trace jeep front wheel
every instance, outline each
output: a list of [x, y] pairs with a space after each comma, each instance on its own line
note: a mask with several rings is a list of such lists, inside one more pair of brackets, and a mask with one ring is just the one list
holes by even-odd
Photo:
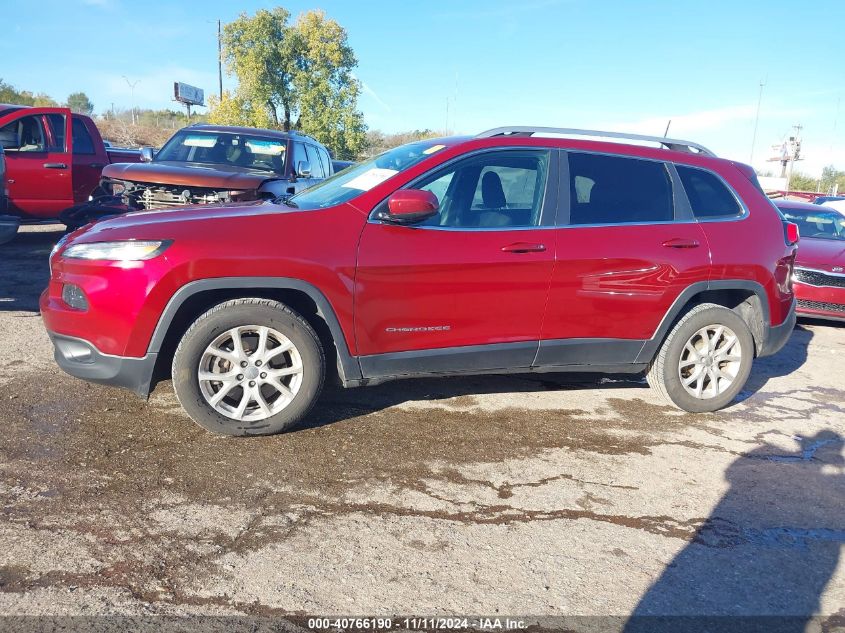
[[749, 328], [740, 316], [728, 308], [714, 304], [701, 304], [691, 310], [679, 320], [664, 341], [652, 363], [647, 376], [649, 384], [669, 402], [680, 409], [695, 413], [716, 411], [731, 403], [744, 386], [750, 373], [754, 354], [754, 340]]
[[174, 388], [179, 402], [194, 421], [210, 431], [228, 435], [268, 435], [290, 428], [302, 420], [314, 404], [322, 388], [325, 372], [324, 354], [318, 337], [308, 322], [280, 302], [263, 299], [237, 299], [220, 304], [199, 317], [185, 333], [174, 355], [172, 370]]

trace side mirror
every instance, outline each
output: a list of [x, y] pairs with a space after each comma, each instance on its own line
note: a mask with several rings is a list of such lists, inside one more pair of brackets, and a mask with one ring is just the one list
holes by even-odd
[[383, 219], [389, 222], [397, 224], [413, 224], [429, 218], [437, 214], [439, 207], [439, 202], [436, 196], [429, 191], [409, 189], [395, 191], [388, 199], [388, 211]]
[[140, 150], [140, 157], [142, 162], [152, 162], [155, 156], [155, 152], [153, 148], [149, 147], [142, 147]]
[[309, 161], [298, 161], [296, 168], [296, 176], [299, 178], [306, 178], [306, 179], [311, 177], [311, 167]]

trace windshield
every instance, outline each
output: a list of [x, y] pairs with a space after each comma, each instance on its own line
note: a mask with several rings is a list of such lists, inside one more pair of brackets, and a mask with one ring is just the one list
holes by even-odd
[[167, 142], [157, 154], [155, 160], [160, 161], [185, 162], [226, 166], [284, 174], [287, 143], [286, 139], [277, 139], [258, 136], [231, 133], [198, 131], [187, 129], [178, 132]]
[[286, 200], [285, 204], [305, 209], [315, 209], [328, 207], [343, 203], [369, 190], [400, 172], [420, 162], [432, 154], [445, 148], [445, 145], [430, 140], [407, 144], [388, 151], [358, 165], [350, 167], [330, 178]]
[[809, 211], [786, 208], [780, 208], [787, 220], [798, 225], [801, 238], [811, 238], [837, 240], [845, 241], [845, 216], [835, 211]]

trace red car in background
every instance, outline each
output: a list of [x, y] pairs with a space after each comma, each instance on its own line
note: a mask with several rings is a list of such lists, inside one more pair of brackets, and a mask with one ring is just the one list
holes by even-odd
[[801, 239], [796, 261], [793, 279], [797, 303], [797, 313], [804, 316], [845, 321], [845, 215], [834, 209], [819, 205], [790, 201], [778, 201], [777, 205], [787, 220], [799, 226]]
[[6, 209], [1, 211], [22, 224], [55, 221], [64, 209], [86, 201], [99, 182], [103, 168], [110, 163], [140, 162], [140, 154], [138, 150], [107, 148], [94, 122], [87, 116], [73, 113], [67, 108], [39, 108], [0, 104], [0, 145], [5, 155], [5, 168], [4, 187], [0, 187], [0, 197], [5, 197]]

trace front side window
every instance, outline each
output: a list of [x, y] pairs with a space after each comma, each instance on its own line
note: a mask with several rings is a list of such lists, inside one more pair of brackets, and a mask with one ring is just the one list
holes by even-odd
[[730, 192], [721, 179], [709, 171], [679, 165], [675, 165], [695, 217], [700, 219], [734, 217], [741, 214], [742, 210], [735, 196]]
[[549, 163], [549, 151], [510, 150], [484, 153], [460, 161], [431, 175], [413, 186], [418, 189], [430, 191], [439, 199], [439, 213], [419, 225], [462, 228], [519, 228], [539, 225]]
[[308, 157], [304, 143], [297, 142], [293, 144], [293, 166], [294, 172], [298, 173], [300, 169], [301, 164], [308, 162]]
[[318, 151], [320, 156], [321, 161], [323, 165], [324, 172], [327, 178], [332, 172], [331, 165], [331, 161], [328, 154], [324, 149], [320, 148]]
[[568, 154], [570, 179], [569, 185], [571, 205], [570, 225], [594, 225], [655, 222], [671, 222], [674, 218], [674, 211], [671, 178], [663, 162], [625, 157], [572, 152]]
[[311, 174], [313, 178], [323, 179], [325, 176], [322, 165], [316, 149], [314, 146], [308, 145], [307, 147], [308, 160], [311, 170]]
[[32, 152], [47, 152], [47, 139], [41, 115], [32, 115], [19, 118], [0, 129], [0, 144], [6, 152], [19, 152], [23, 153]]
[[208, 132], [186, 128], [173, 136], [156, 155], [156, 162], [178, 162], [225, 166], [265, 172], [284, 173], [287, 142], [284, 138], [273, 138], [221, 132]]

